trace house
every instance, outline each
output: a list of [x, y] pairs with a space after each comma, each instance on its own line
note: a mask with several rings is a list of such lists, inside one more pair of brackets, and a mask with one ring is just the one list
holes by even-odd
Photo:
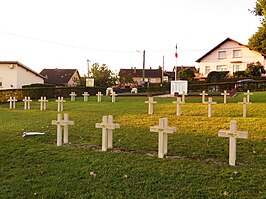
[[[162, 83], [162, 70], [161, 68], [157, 69], [153, 69], [149, 68], [151, 69], [145, 69], [145, 82], [148, 83], [154, 84], [155, 83]], [[129, 69], [120, 69], [120, 74], [124, 73], [125, 74], [130, 74], [135, 82], [137, 82], [138, 85], [142, 85], [141, 84], [143, 77], [143, 69], [136, 69], [136, 67]]]
[[40, 72], [41, 76], [42, 74], [45, 78], [46, 76], [45, 83], [51, 84], [55, 84], [57, 86], [77, 86], [80, 81], [81, 78], [77, 69], [60, 69], [54, 68], [56, 69], [44, 69]]
[[37, 84], [43, 84], [44, 82], [45, 77], [17, 61], [0, 61], [0, 89], [4, 89], [15, 88], [17, 89], [22, 88], [23, 85], [27, 85], [39, 83]]
[[242, 71], [246, 70], [248, 64], [253, 62], [255, 63], [259, 61], [265, 68], [266, 55], [257, 51], [251, 49], [246, 45], [240, 43], [230, 38], [227, 38], [204, 55], [195, 61], [199, 63], [200, 71], [203, 77], [207, 77], [208, 74], [213, 71], [229, 71], [229, 74], [233, 75], [232, 74], [237, 71]]

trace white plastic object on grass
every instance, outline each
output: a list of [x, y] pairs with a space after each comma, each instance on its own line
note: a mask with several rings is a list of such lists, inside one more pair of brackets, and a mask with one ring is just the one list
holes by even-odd
[[22, 138], [23, 137], [36, 135], [43, 135], [46, 133], [34, 132], [23, 132]]

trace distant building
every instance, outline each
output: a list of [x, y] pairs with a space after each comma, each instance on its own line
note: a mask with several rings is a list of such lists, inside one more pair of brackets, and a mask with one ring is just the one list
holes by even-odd
[[20, 88], [24, 85], [37, 84], [35, 83], [41, 84], [45, 83], [44, 82], [45, 77], [17, 61], [0, 61], [0, 89], [5, 89], [16, 88], [16, 89]]
[[46, 78], [44, 83], [53, 84], [57, 86], [77, 86], [80, 81], [81, 78], [77, 69], [60, 69], [54, 68], [56, 69], [44, 69], [39, 73], [42, 75]]
[[257, 51], [251, 49], [246, 45], [240, 43], [230, 38], [227, 38], [208, 52], [195, 61], [198, 62], [200, 66], [200, 72], [203, 77], [207, 77], [208, 74], [213, 71], [228, 71], [231, 75], [237, 71], [242, 71], [246, 70], [248, 64], [253, 62], [255, 63], [259, 61], [265, 68], [266, 58], [266, 54], [261, 53]]

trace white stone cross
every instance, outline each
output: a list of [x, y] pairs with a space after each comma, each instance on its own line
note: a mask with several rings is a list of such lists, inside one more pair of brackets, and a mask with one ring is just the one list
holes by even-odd
[[205, 96], [209, 95], [206, 93], [205, 94], [205, 90], [203, 90], [202, 93], [199, 94], [202, 95], [202, 103], [205, 103]]
[[15, 108], [15, 104], [17, 100], [16, 99], [15, 97], [12, 98], [11, 96], [8, 100], [9, 103], [10, 101], [10, 109]]
[[224, 96], [224, 102], [226, 105], [227, 101], [227, 95], [231, 95], [229, 93], [228, 94], [226, 90], [223, 91], [225, 92], [220, 94]]
[[88, 97], [91, 96], [87, 93], [89, 92], [84, 92], [84, 94], [82, 94], [84, 97], [84, 102], [87, 102], [88, 101]]
[[217, 104], [217, 102], [213, 102], [212, 99], [212, 97], [209, 97], [208, 100], [209, 101], [204, 103], [207, 104], [208, 104], [208, 117], [212, 117], [212, 104]]
[[24, 103], [24, 107], [25, 111], [26, 109], [30, 109], [30, 102], [33, 101], [29, 98], [31, 97], [26, 97], [23, 99]]
[[168, 119], [166, 118], [160, 118], [159, 121], [159, 126], [154, 126], [150, 127], [150, 131], [153, 132], [157, 132], [159, 133], [158, 146], [158, 157], [161, 158], [165, 158], [163, 157], [167, 154], [168, 148], [168, 134], [171, 133], [176, 132], [176, 127], [169, 127], [168, 124]]
[[101, 96], [103, 96], [103, 94], [101, 92], [97, 92], [99, 93], [95, 95], [99, 96], [97, 98], [97, 102], [101, 102]]
[[233, 120], [233, 121], [230, 122], [230, 130], [221, 130], [218, 132], [218, 136], [221, 137], [229, 137], [229, 165], [234, 166], [235, 166], [236, 156], [236, 138], [242, 138], [247, 139], [248, 137], [248, 132], [244, 131], [238, 131], [236, 130], [237, 122]]
[[112, 96], [112, 102], [115, 102], [116, 100], [116, 96], [119, 95], [114, 92], [113, 91], [110, 95]]
[[61, 146], [62, 144], [62, 127], [64, 127], [64, 132], [63, 143], [68, 143], [68, 125], [74, 125], [74, 121], [69, 121], [68, 114], [66, 113], [64, 113], [64, 118], [62, 121], [62, 115], [60, 114], [57, 115], [57, 120], [52, 120], [52, 124], [55, 125], [57, 125], [57, 146]]
[[47, 97], [40, 97], [42, 98], [38, 100], [40, 103], [40, 110], [46, 110], [46, 102], [47, 102], [49, 101], [45, 98]]
[[157, 101], [153, 101], [153, 97], [149, 97], [149, 101], [145, 101], [145, 103], [148, 103], [148, 114], [153, 114], [153, 104], [157, 103]]
[[64, 97], [57, 97], [59, 98], [55, 101], [58, 103], [58, 111], [63, 111], [63, 103], [66, 101], [62, 98]]
[[71, 95], [71, 101], [75, 101], [75, 97], [78, 95], [74, 92], [71, 92], [70, 97]]
[[120, 125], [117, 123], [113, 123], [113, 116], [111, 115], [107, 115], [109, 116], [103, 116], [102, 121], [102, 123], [96, 123], [95, 126], [97, 128], [102, 128], [102, 151], [107, 151], [107, 149], [112, 149], [113, 147], [113, 137], [112, 139], [113, 130], [117, 128], [120, 128]]
[[243, 104], [243, 118], [246, 118], [247, 114], [247, 104], [250, 104], [250, 102], [248, 103], [246, 98], [244, 96], [243, 101], [244, 102], [238, 102], [239, 104]]
[[181, 94], [182, 98], [181, 102], [182, 100], [182, 103], [185, 103], [185, 96], [187, 95], [185, 91], [184, 90]]
[[248, 92], [243, 94], [247, 96], [246, 100], [247, 98], [247, 103], [250, 103], [250, 96], [254, 94], [249, 92], [251, 91], [249, 90], [246, 91]]
[[176, 110], [176, 114], [177, 116], [181, 116], [181, 104], [184, 102], [181, 102], [181, 98], [179, 97], [178, 96], [176, 101], [174, 101], [172, 102], [177, 104]]

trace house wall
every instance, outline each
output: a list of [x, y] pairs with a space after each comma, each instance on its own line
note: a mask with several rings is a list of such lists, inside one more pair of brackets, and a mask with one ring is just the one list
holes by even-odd
[[0, 89], [15, 88], [16, 88], [17, 84], [17, 70], [18, 66], [15, 64], [0, 64]]
[[[249, 63], [256, 62], [260, 61], [259, 62], [263, 65], [265, 66], [266, 60], [261, 54], [255, 51], [249, 49], [248, 47], [242, 46], [235, 42], [231, 41], [227, 41], [222, 45], [218, 48], [216, 49], [207, 56], [203, 58], [199, 64], [200, 68], [200, 73], [205, 77], [207, 77], [208, 73], [214, 71], [229, 71], [231, 75], [235, 72], [238, 71], [244, 71]], [[218, 59], [218, 52], [222, 51], [225, 51], [226, 53], [226, 58]], [[234, 50], [240, 50], [242, 55], [238, 57], [234, 57], [233, 54]]]
[[43, 85], [44, 81], [43, 78], [42, 78], [28, 70], [22, 67], [17, 64], [0, 64], [0, 82], [2, 82], [2, 87], [0, 87], [1, 89], [14, 88], [22, 88], [23, 85], [25, 85], [37, 83], [42, 83]]
[[80, 81], [80, 77], [77, 71], [76, 71], [70, 79], [68, 83], [68, 86], [77, 86], [77, 82]]
[[[156, 77], [152, 78], [150, 77], [146, 77], [145, 80], [145, 82], [154, 83], [161, 83], [161, 77]], [[142, 77], [133, 77], [133, 80], [137, 82], [138, 82], [139, 86], [141, 81], [142, 81]]]

